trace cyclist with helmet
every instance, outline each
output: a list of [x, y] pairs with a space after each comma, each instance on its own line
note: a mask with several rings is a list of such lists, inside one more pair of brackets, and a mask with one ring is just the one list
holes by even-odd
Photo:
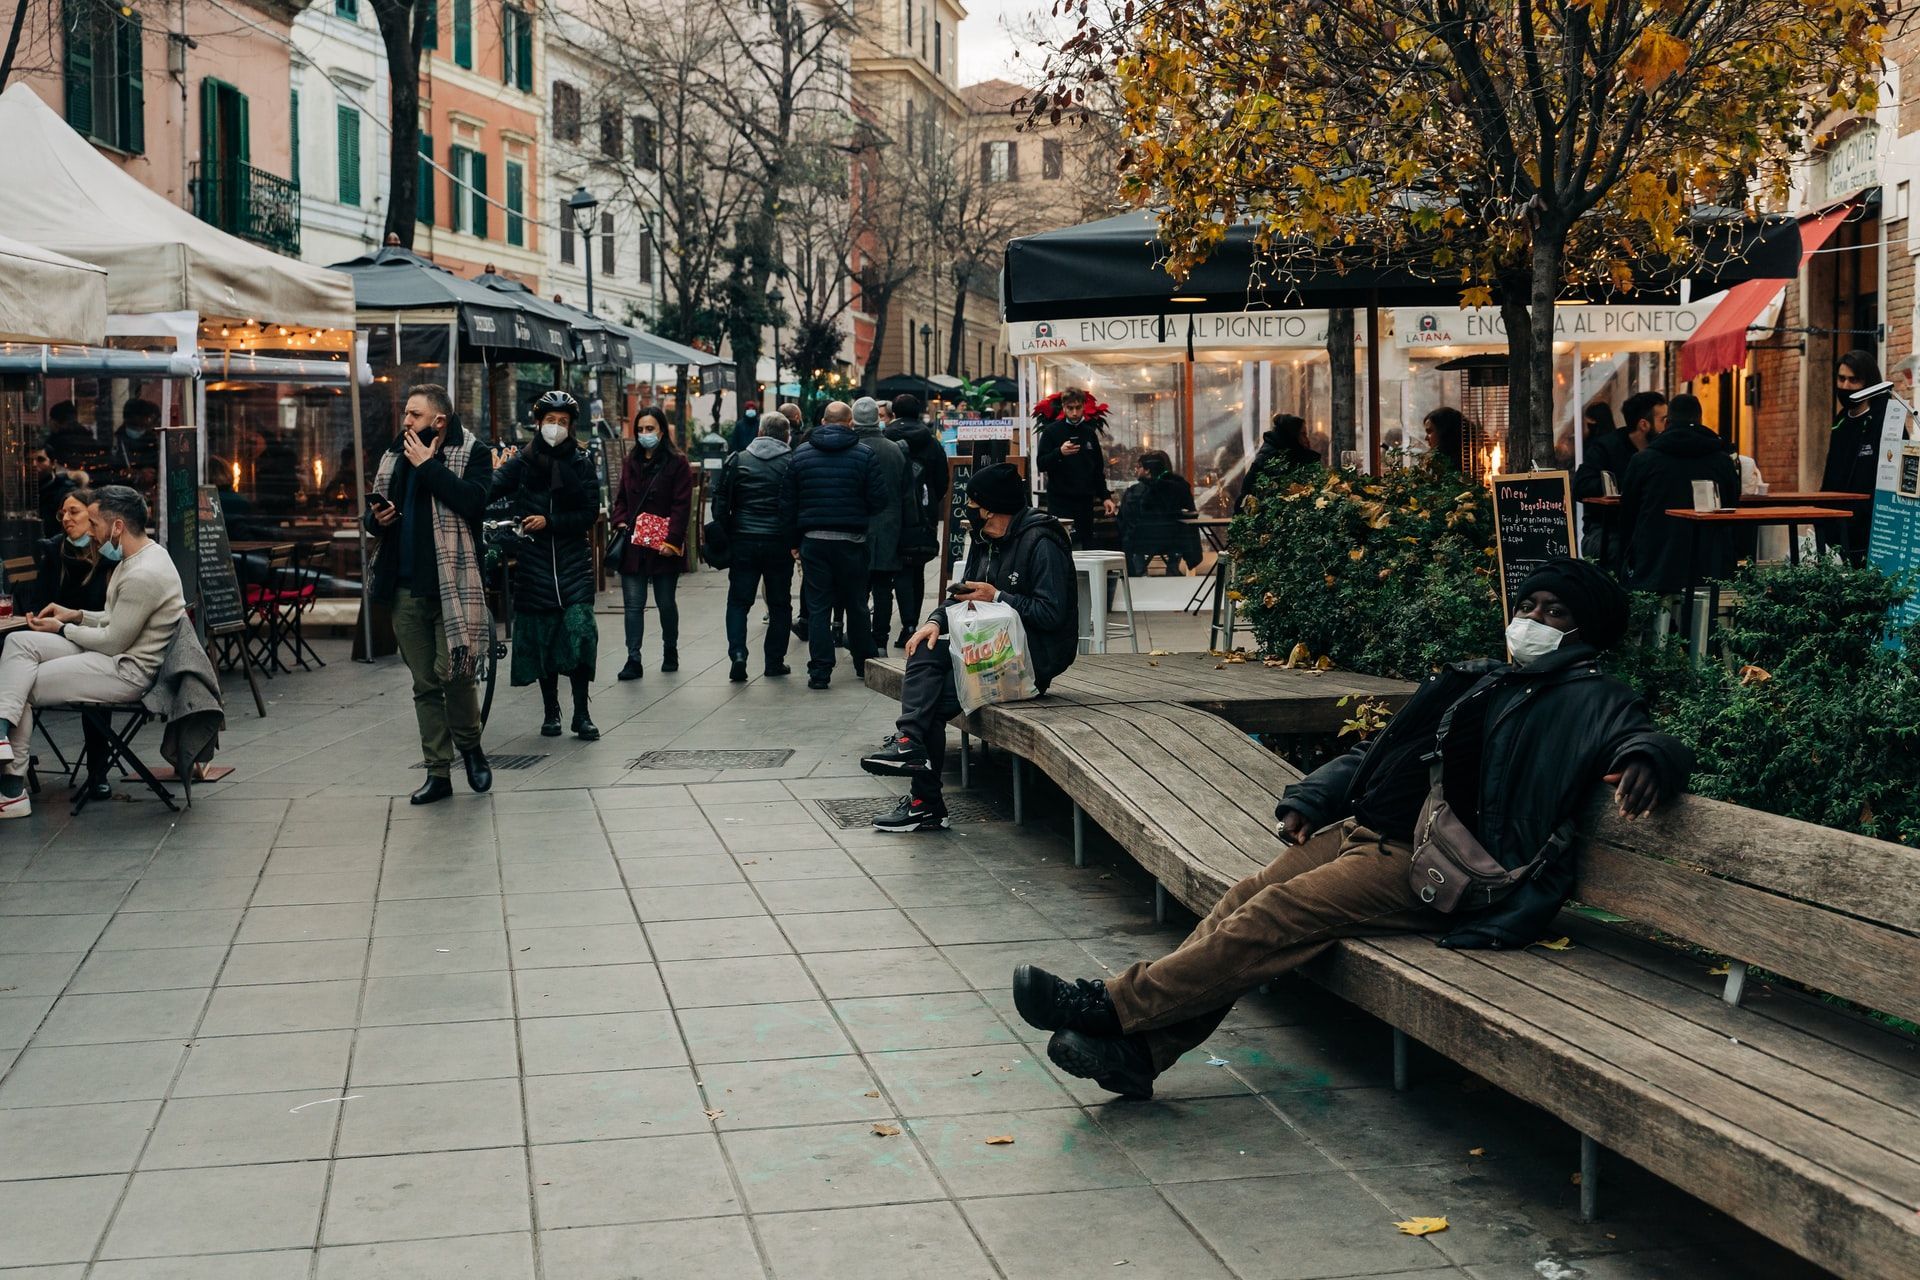
[[510, 680], [515, 687], [538, 682], [543, 696], [542, 736], [555, 737], [562, 733], [558, 682], [563, 674], [571, 681], [574, 711], [570, 728], [579, 739], [592, 742], [601, 735], [589, 716], [588, 699], [597, 656], [597, 628], [593, 614], [594, 576], [589, 536], [599, 510], [597, 480], [588, 454], [574, 436], [581, 408], [573, 396], [556, 388], [535, 401], [536, 438], [524, 450], [508, 448], [497, 450], [491, 495], [496, 502], [505, 501], [525, 540], [516, 557], [513, 584], [515, 613]]

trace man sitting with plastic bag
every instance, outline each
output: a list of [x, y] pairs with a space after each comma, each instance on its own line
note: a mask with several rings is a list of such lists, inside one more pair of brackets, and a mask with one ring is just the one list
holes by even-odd
[[874, 819], [874, 829], [901, 832], [944, 829], [950, 825], [941, 790], [948, 720], [990, 703], [1037, 698], [1075, 658], [1078, 636], [1077, 601], [1069, 538], [1059, 520], [1029, 506], [1025, 481], [1015, 466], [1003, 463], [981, 468], [967, 486], [967, 517], [973, 533], [963, 579], [950, 587], [948, 600], [908, 639], [901, 716], [883, 747], [860, 762], [867, 773], [910, 776], [912, 790], [895, 809]]

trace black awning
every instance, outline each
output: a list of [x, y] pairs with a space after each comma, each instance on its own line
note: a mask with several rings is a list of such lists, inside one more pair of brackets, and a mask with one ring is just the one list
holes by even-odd
[[356, 309], [363, 323], [397, 312], [442, 310], [454, 312], [464, 344], [493, 359], [569, 359], [570, 341], [565, 326], [554, 326], [552, 317], [526, 305], [520, 295], [490, 289], [460, 276], [404, 248], [391, 245], [363, 257], [334, 265], [353, 279]]
[[911, 393], [924, 399], [946, 397], [952, 390], [917, 374], [898, 374], [879, 380], [875, 386], [875, 396], [889, 397]]

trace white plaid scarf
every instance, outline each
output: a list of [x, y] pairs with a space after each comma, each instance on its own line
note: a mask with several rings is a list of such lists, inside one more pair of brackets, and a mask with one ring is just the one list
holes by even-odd
[[[415, 494], [429, 499], [435, 560], [451, 680], [483, 680], [492, 654], [492, 625], [485, 599], [484, 573], [470, 526], [461, 516], [433, 500], [426, 487], [416, 484]], [[462, 430], [462, 443], [454, 444], [444, 438], [437, 456], [457, 476], [463, 476], [476, 441], [472, 433]], [[390, 483], [402, 451], [390, 448], [382, 457], [372, 489], [391, 502]]]

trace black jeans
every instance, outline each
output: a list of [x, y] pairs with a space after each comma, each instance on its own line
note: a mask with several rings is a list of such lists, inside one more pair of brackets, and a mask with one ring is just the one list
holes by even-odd
[[924, 620], [923, 612], [927, 562], [921, 561], [907, 565], [895, 574], [895, 593], [900, 615], [900, 623], [903, 630], [910, 632], [918, 627]]
[[787, 650], [792, 620], [792, 593], [793, 561], [790, 549], [783, 539], [736, 535], [731, 559], [725, 621], [729, 658], [744, 662], [748, 656], [747, 633], [748, 616], [757, 593], [763, 593], [770, 617], [765, 644], [765, 661], [769, 670], [783, 665]]
[[829, 678], [835, 666], [831, 621], [836, 610], [844, 610], [846, 638], [858, 674], [873, 652], [868, 614], [869, 554], [865, 543], [804, 537], [801, 544], [802, 588], [808, 617], [809, 675], [816, 678]]
[[1077, 550], [1091, 549], [1095, 514], [1100, 508], [1100, 501], [1092, 495], [1068, 495], [1049, 492], [1046, 497], [1046, 510], [1056, 518], [1071, 522], [1071, 546]]
[[[871, 570], [869, 577], [870, 614], [871, 630], [875, 652], [884, 651], [890, 639], [896, 580], [899, 571], [890, 569]], [[907, 619], [903, 613], [903, 623]]]
[[924, 646], [907, 658], [901, 696], [901, 713], [896, 724], [897, 732], [920, 744], [928, 756], [929, 772], [911, 775], [911, 795], [935, 804], [942, 799], [947, 723], [961, 711], [948, 641], [943, 638]]

